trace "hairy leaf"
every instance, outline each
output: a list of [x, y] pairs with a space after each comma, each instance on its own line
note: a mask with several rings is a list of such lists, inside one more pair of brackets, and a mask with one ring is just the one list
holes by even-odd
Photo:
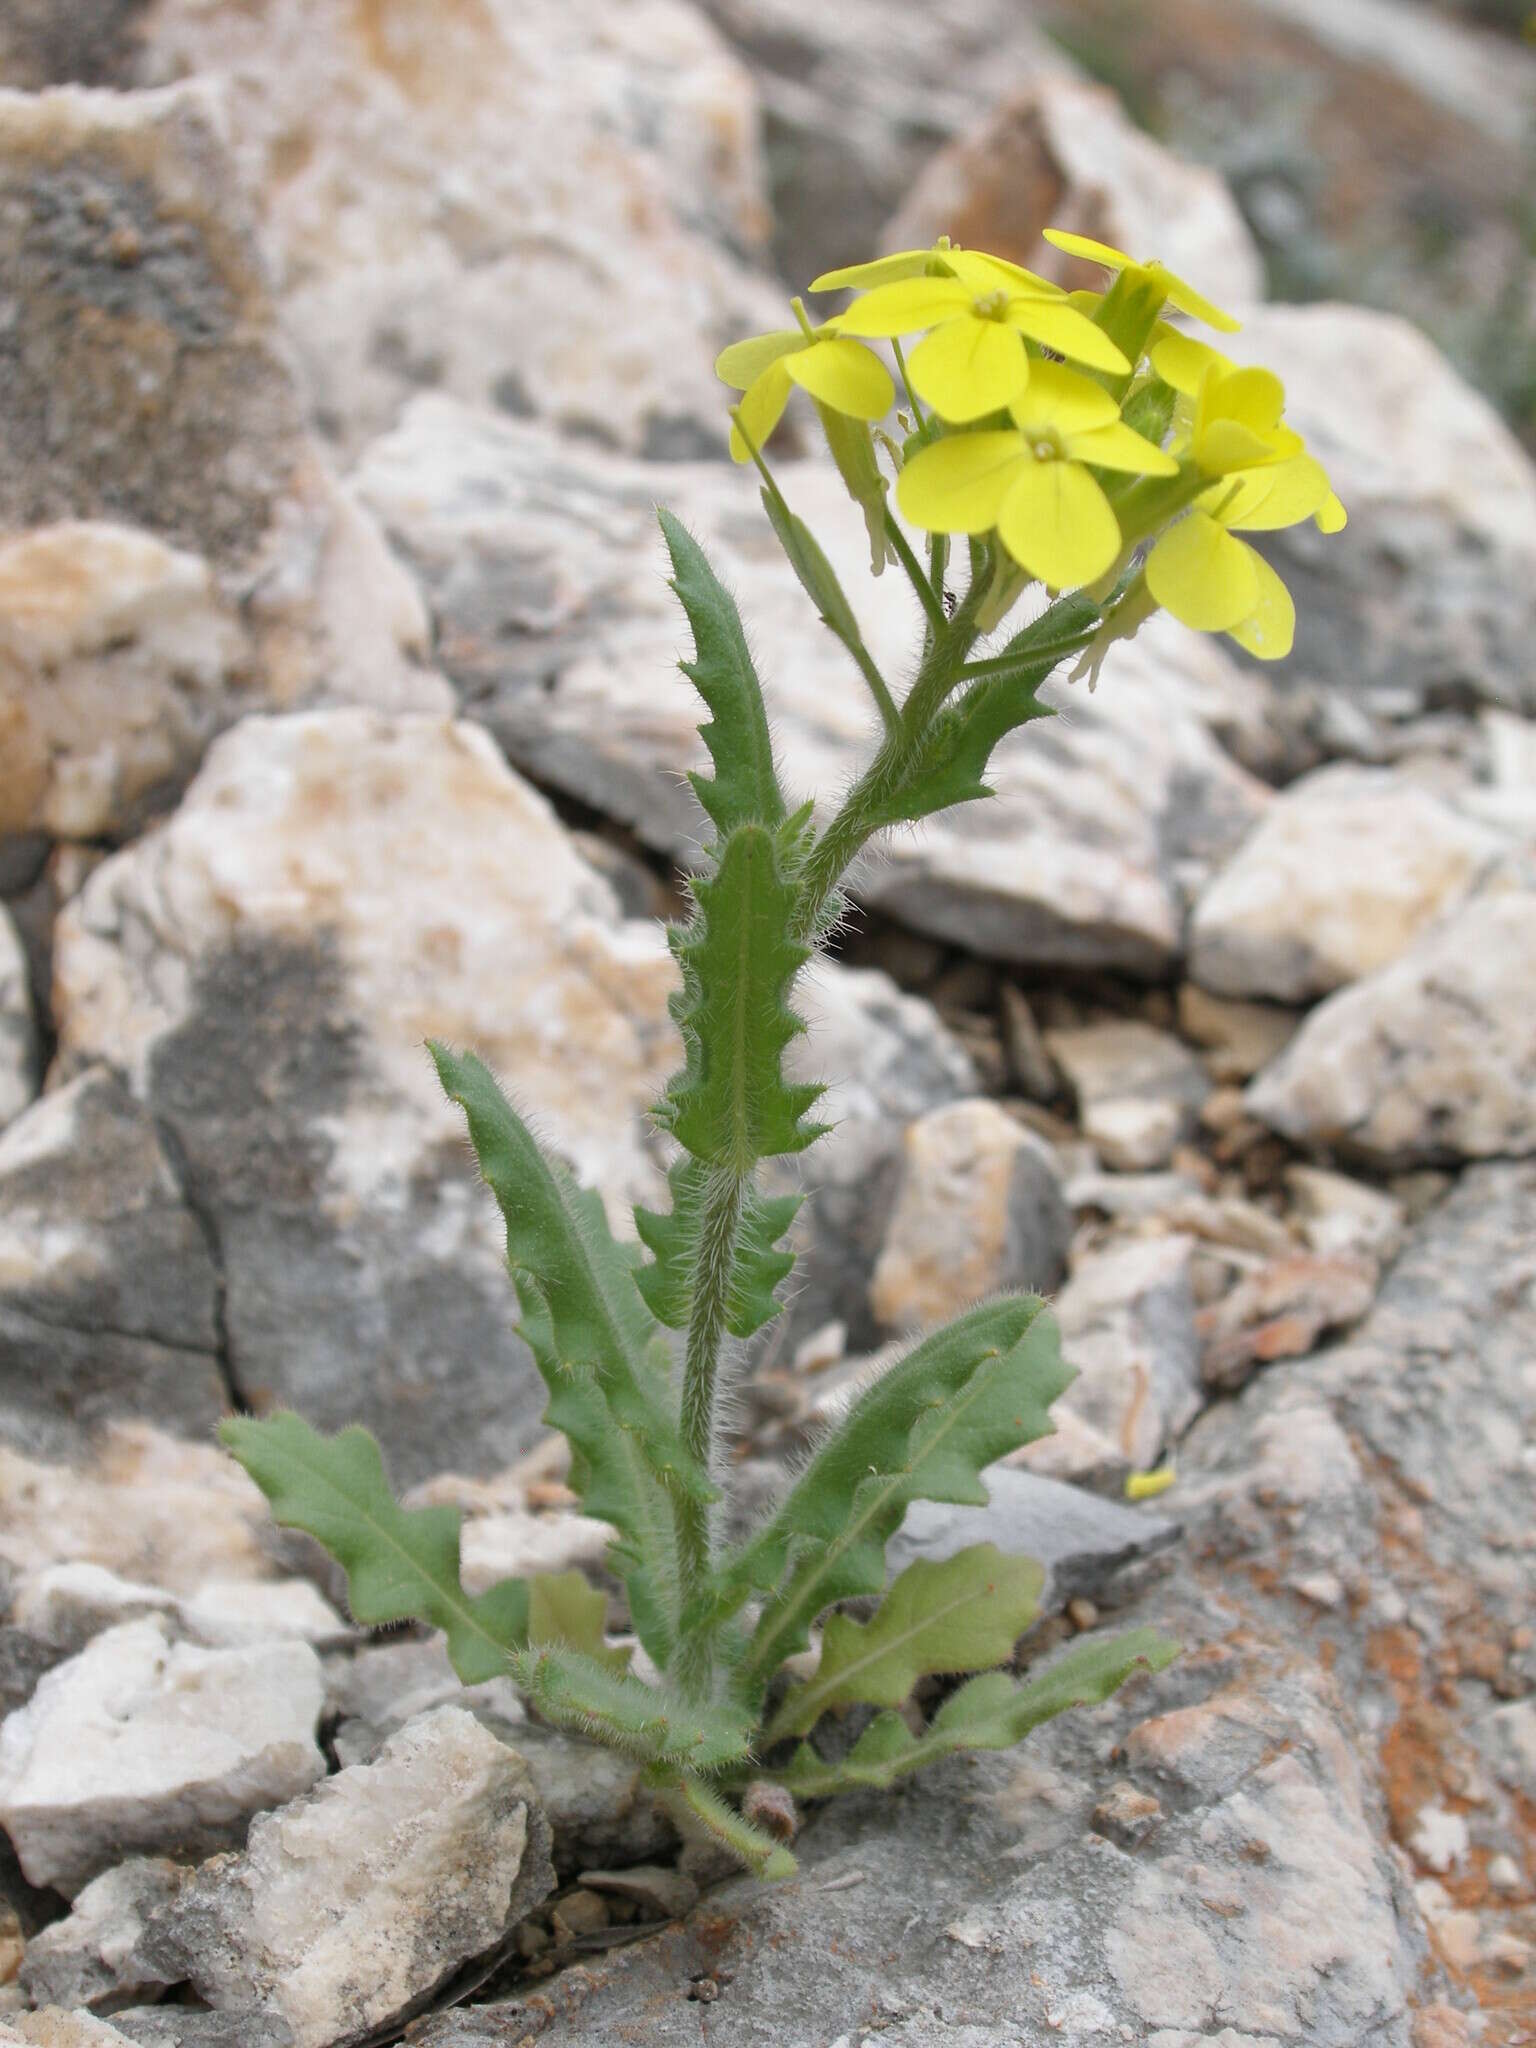
[[452, 1665], [464, 1684], [476, 1684], [507, 1671], [510, 1652], [527, 1640], [531, 1599], [529, 1582], [509, 1578], [473, 1598], [463, 1591], [459, 1570], [459, 1513], [450, 1507], [403, 1510], [389, 1492], [379, 1447], [368, 1431], [354, 1425], [326, 1439], [295, 1414], [283, 1412], [264, 1419], [230, 1417], [219, 1426], [221, 1439], [270, 1500], [275, 1520], [313, 1535], [346, 1570], [348, 1603], [356, 1621], [371, 1626], [417, 1618], [444, 1631]]
[[993, 751], [1002, 738], [1027, 722], [1055, 715], [1051, 707], [1039, 702], [1036, 693], [1056, 666], [1059, 658], [1022, 660], [1014, 673], [989, 677], [972, 684], [954, 703], [944, 708], [929, 727], [916, 760], [901, 781], [892, 788], [874, 814], [874, 823], [880, 827], [915, 821], [935, 812], [994, 794], [985, 777]]
[[[638, 1236], [654, 1256], [654, 1263], [639, 1269], [634, 1277], [649, 1308], [659, 1321], [675, 1329], [686, 1328], [691, 1312], [702, 1203], [709, 1169], [687, 1156], [676, 1161], [667, 1175], [673, 1206], [667, 1215], [636, 1206], [635, 1213]], [[750, 1190], [743, 1211], [726, 1326], [731, 1336], [749, 1338], [780, 1310], [774, 1291], [794, 1266], [795, 1254], [774, 1248], [795, 1219], [803, 1198], [798, 1194], [770, 1199]]]
[[918, 1559], [897, 1577], [874, 1615], [865, 1625], [838, 1614], [829, 1619], [824, 1630], [820, 1662], [814, 1677], [790, 1692], [766, 1733], [767, 1742], [809, 1731], [823, 1712], [857, 1703], [896, 1707], [922, 1676], [976, 1671], [1007, 1661], [1020, 1635], [1036, 1615], [1045, 1572], [1036, 1560], [1006, 1556], [989, 1542], [967, 1548], [940, 1562]]
[[684, 1776], [680, 1782], [658, 1787], [659, 1803], [670, 1812], [681, 1833], [700, 1833], [729, 1852], [762, 1879], [777, 1880], [794, 1875], [798, 1867], [793, 1854], [770, 1835], [755, 1826], [710, 1787], [692, 1776]]
[[1037, 1296], [1012, 1296], [984, 1305], [924, 1341], [864, 1391], [824, 1442], [768, 1525], [722, 1571], [719, 1584], [725, 1599], [783, 1580], [765, 1604], [738, 1675], [746, 1697], [758, 1697], [777, 1665], [806, 1644], [810, 1622], [836, 1600], [880, 1590], [884, 1582], [884, 1547], [915, 1498], [982, 1506], [988, 1497], [980, 1476], [988, 1463], [1052, 1430], [1048, 1409], [1074, 1376], [1062, 1362], [1055, 1324]]
[[563, 1647], [535, 1645], [515, 1653], [510, 1663], [513, 1677], [542, 1716], [555, 1725], [577, 1730], [649, 1763], [678, 1765], [703, 1771], [719, 1770], [749, 1755], [753, 1729], [749, 1717], [725, 1707], [684, 1700], [612, 1669], [590, 1656]]
[[779, 788], [763, 696], [736, 605], [717, 578], [701, 548], [673, 513], [658, 507], [658, 517], [674, 570], [672, 586], [685, 610], [695, 639], [696, 660], [678, 665], [703, 698], [712, 717], [699, 729], [713, 760], [713, 777], [695, 773], [689, 778], [704, 808], [722, 839], [734, 826], [752, 821], [775, 827], [785, 816], [785, 801]]
[[521, 1330], [550, 1393], [544, 1419], [568, 1438], [572, 1453], [571, 1480], [589, 1513], [608, 1522], [620, 1534], [614, 1564], [625, 1581], [637, 1632], [653, 1659], [664, 1665], [675, 1641], [678, 1574], [673, 1494], [705, 1503], [715, 1496], [707, 1474], [681, 1443], [665, 1340], [634, 1286], [635, 1251], [612, 1238], [597, 1194], [581, 1190], [561, 1165], [546, 1158], [481, 1061], [434, 1044], [431, 1049], [446, 1092], [465, 1109], [481, 1168], [506, 1221], [508, 1261], [522, 1312]]
[[561, 1645], [580, 1652], [608, 1670], [622, 1672], [627, 1668], [632, 1652], [627, 1648], [608, 1647], [604, 1637], [608, 1601], [602, 1592], [591, 1585], [579, 1570], [536, 1576], [529, 1580], [527, 1640], [531, 1645]]
[[1033, 1728], [1073, 1707], [1103, 1703], [1137, 1669], [1160, 1671], [1178, 1654], [1177, 1646], [1148, 1627], [1113, 1638], [1081, 1642], [1045, 1671], [1018, 1684], [1005, 1672], [989, 1672], [966, 1683], [945, 1702], [924, 1734], [915, 1737], [899, 1715], [889, 1711], [878, 1716], [840, 1763], [827, 1764], [808, 1743], [802, 1743], [786, 1767], [772, 1773], [798, 1798], [815, 1799], [860, 1786], [883, 1787], [956, 1751], [1007, 1748], [1024, 1739]]
[[685, 985], [673, 1011], [684, 1037], [686, 1062], [659, 1109], [659, 1118], [695, 1160], [747, 1177], [760, 1159], [802, 1150], [825, 1128], [805, 1120], [822, 1089], [786, 1081], [782, 1069], [783, 1052], [805, 1026], [789, 1007], [789, 990], [809, 951], [792, 937], [797, 904], [796, 889], [781, 871], [776, 836], [760, 824], [735, 825], [719, 849], [718, 872], [694, 883], [698, 912], [692, 924], [673, 938]]

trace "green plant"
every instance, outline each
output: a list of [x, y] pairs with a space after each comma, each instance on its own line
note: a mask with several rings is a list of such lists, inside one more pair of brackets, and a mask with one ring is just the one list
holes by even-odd
[[[1037, 693], [1065, 656], [1089, 667], [1160, 605], [1269, 657], [1290, 645], [1291, 602], [1273, 571], [1233, 530], [1344, 518], [1321, 470], [1281, 420], [1281, 387], [1163, 323], [1164, 302], [1220, 325], [1235, 324], [1168, 271], [1065, 236], [1061, 244], [1120, 273], [1103, 295], [1067, 295], [1013, 265], [941, 244], [817, 281], [865, 288], [845, 314], [813, 328], [796, 300], [797, 327], [728, 348], [719, 371], [744, 394], [733, 414], [733, 453], [760, 466], [766, 513], [798, 579], [867, 682], [882, 727], [879, 747], [840, 805], [823, 819], [782, 790], [763, 694], [736, 607], [689, 532], [664, 511], [660, 522], [696, 653], [683, 669], [703, 700], [709, 768], [692, 779], [712, 836], [692, 885], [691, 915], [671, 932], [683, 1061], [654, 1114], [675, 1147], [665, 1209], [636, 1211], [637, 1245], [611, 1235], [599, 1200], [542, 1151], [475, 1055], [432, 1046], [443, 1089], [463, 1110], [485, 1180], [501, 1208], [523, 1335], [548, 1389], [547, 1419], [569, 1442], [571, 1483], [587, 1512], [613, 1528], [610, 1561], [654, 1681], [603, 1638], [604, 1600], [576, 1574], [506, 1581], [471, 1599], [460, 1586], [456, 1513], [395, 1504], [373, 1439], [356, 1427], [325, 1440], [294, 1415], [231, 1419], [222, 1436], [287, 1524], [309, 1531], [346, 1567], [352, 1611], [365, 1624], [417, 1619], [439, 1626], [466, 1683], [510, 1671], [539, 1715], [635, 1756], [672, 1811], [769, 1877], [794, 1868], [788, 1849], [754, 1815], [778, 1812], [762, 1781], [805, 1799], [894, 1781], [953, 1750], [1006, 1747], [1072, 1704], [1103, 1700], [1137, 1667], [1160, 1668], [1174, 1649], [1150, 1629], [1087, 1642], [1021, 1683], [1003, 1669], [1037, 1608], [1040, 1569], [980, 1543], [942, 1562], [914, 1562], [887, 1589], [885, 1549], [913, 1500], [984, 1505], [989, 1464], [1050, 1430], [1049, 1408], [1068, 1383], [1050, 1313], [1030, 1294], [988, 1300], [921, 1341], [855, 1398], [766, 1521], [734, 1548], [719, 1544], [716, 1396], [723, 1355], [769, 1322], [794, 1256], [784, 1245], [798, 1202], [763, 1193], [758, 1168], [815, 1142], [817, 1090], [786, 1077], [796, 978], [840, 913], [840, 878], [879, 831], [985, 796], [989, 757], [1008, 732], [1050, 713]], [[788, 507], [761, 453], [796, 384], [814, 398], [833, 454], [869, 529], [874, 573], [899, 563], [922, 605], [923, 638], [899, 704], [818, 542]], [[822, 1716], [859, 1705], [878, 1710], [846, 1757], [828, 1762], [813, 1740]], [[897, 1710], [924, 1676], [967, 1676], [918, 1732]], [[988, 652], [977, 643], [1038, 585], [1072, 589]], [[891, 373], [862, 337], [889, 338], [905, 396], [901, 444], [877, 424], [896, 401]], [[890, 506], [884, 455], [904, 514], [929, 535], [924, 567]], [[883, 1595], [869, 1620], [850, 1620], [839, 1604]], [[820, 1627], [820, 1662], [785, 1679]], [[923, 332], [908, 363], [900, 339]]]

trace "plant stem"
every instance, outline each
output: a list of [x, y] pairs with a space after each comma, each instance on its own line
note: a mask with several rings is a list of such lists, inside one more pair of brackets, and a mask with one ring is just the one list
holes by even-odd
[[887, 533], [896, 550], [898, 557], [923, 608], [934, 636], [941, 636], [948, 621], [941, 598], [928, 581], [895, 517], [887, 510], [885, 522]]

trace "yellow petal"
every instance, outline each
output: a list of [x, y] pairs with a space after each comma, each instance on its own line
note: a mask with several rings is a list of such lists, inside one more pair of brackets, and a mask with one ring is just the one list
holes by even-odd
[[854, 418], [870, 421], [882, 418], [894, 402], [895, 393], [891, 377], [877, 355], [857, 341], [828, 336], [785, 360], [788, 377], [821, 403]]
[[1252, 611], [1229, 630], [1230, 636], [1256, 658], [1262, 660], [1282, 659], [1290, 653], [1294, 642], [1295, 610], [1289, 591], [1274, 569], [1256, 552], [1252, 556], [1257, 579], [1258, 599]]
[[1123, 373], [1132, 368], [1123, 353], [1103, 331], [1061, 299], [1049, 300], [1022, 295], [1010, 298], [1005, 315], [1009, 324], [1038, 342], [1071, 359], [1108, 372]]
[[979, 533], [991, 530], [1019, 467], [1029, 460], [1022, 438], [1014, 432], [985, 432], [948, 435], [924, 448], [905, 464], [897, 480], [896, 496], [899, 509], [913, 523], [929, 531]]
[[781, 358], [770, 363], [748, 387], [742, 397], [738, 408], [742, 428], [752, 444], [751, 449], [733, 421], [729, 451], [736, 462], [751, 460], [752, 448], [761, 451], [781, 418], [792, 388], [785, 360]]
[[1259, 367], [1249, 366], [1215, 374], [1201, 389], [1200, 404], [1202, 418], [1234, 420], [1257, 432], [1265, 432], [1278, 426], [1284, 407], [1284, 388], [1275, 373]]
[[1347, 523], [1347, 510], [1331, 489], [1327, 498], [1314, 516], [1317, 527], [1326, 535], [1341, 531]]
[[1157, 1497], [1170, 1488], [1176, 1481], [1176, 1471], [1171, 1463], [1148, 1471], [1128, 1474], [1123, 1485], [1126, 1500], [1135, 1501]]
[[1009, 408], [1016, 423], [1024, 432], [1049, 427], [1066, 434], [1101, 427], [1118, 420], [1120, 407], [1104, 387], [1092, 379], [1050, 360], [1031, 364], [1028, 386]]
[[983, 252], [955, 250], [948, 258], [951, 268], [979, 296], [1000, 288], [1013, 291], [1023, 291], [1031, 295], [1056, 298], [1064, 296], [1059, 286], [1018, 264]]
[[1091, 583], [1110, 569], [1121, 549], [1121, 536], [1115, 516], [1101, 488], [1081, 465], [1067, 460], [1030, 461], [1014, 480], [1001, 507], [997, 522], [999, 536], [1015, 561], [1054, 590]]
[[1302, 449], [1301, 438], [1282, 428], [1260, 433], [1238, 420], [1218, 419], [1203, 426], [1197, 424], [1191, 438], [1191, 451], [1200, 467], [1213, 476], [1223, 476], [1280, 461]]
[[1168, 302], [1182, 312], [1222, 332], [1237, 332], [1242, 324], [1233, 316], [1217, 306], [1186, 281], [1156, 261], [1143, 267], [1165, 288]]
[[1160, 538], [1147, 558], [1145, 573], [1148, 587], [1158, 602], [1185, 625], [1197, 630], [1227, 630], [1252, 613], [1258, 600], [1257, 555], [1202, 511], [1193, 509]]
[[1067, 436], [1067, 452], [1074, 459], [1093, 466], [1138, 475], [1176, 476], [1179, 466], [1176, 460], [1122, 422], [1117, 421], [1107, 425]]
[[1118, 249], [1084, 236], [1061, 230], [1048, 228], [1043, 231], [1043, 238], [1058, 249], [1087, 261], [1118, 269], [1132, 266], [1135, 260]]
[[1151, 351], [1152, 365], [1158, 376], [1175, 390], [1191, 398], [1197, 395], [1207, 374], [1213, 370], [1220, 374], [1229, 373], [1234, 367], [1230, 360], [1205, 344], [1171, 327], [1162, 326], [1156, 334]]
[[937, 246], [931, 249], [898, 252], [863, 263], [832, 270], [819, 275], [808, 288], [816, 293], [848, 288], [861, 289], [931, 274], [931, 267], [944, 262], [949, 252]]
[[1011, 327], [967, 314], [939, 326], [914, 348], [906, 364], [913, 390], [946, 420], [963, 424], [1004, 408], [1023, 389], [1031, 370], [1022, 340]]
[[725, 348], [715, 359], [715, 373], [722, 382], [738, 390], [745, 390], [772, 363], [782, 356], [808, 346], [803, 330], [792, 328], [744, 339]]
[[1331, 495], [1328, 479], [1320, 463], [1307, 454], [1298, 454], [1259, 470], [1227, 479], [1227, 483], [1241, 486], [1240, 496], [1218, 514], [1223, 525], [1237, 530], [1274, 530], [1294, 525], [1316, 514]]
[[889, 338], [926, 329], [969, 310], [973, 297], [968, 287], [953, 277], [922, 277], [876, 285], [835, 318], [840, 334]]

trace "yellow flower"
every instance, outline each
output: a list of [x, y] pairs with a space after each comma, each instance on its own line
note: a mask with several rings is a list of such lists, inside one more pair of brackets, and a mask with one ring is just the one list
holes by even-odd
[[1189, 283], [1155, 260], [1141, 263], [1113, 247], [1084, 236], [1057, 229], [1045, 229], [1043, 238], [1064, 252], [1129, 275], [1132, 282], [1145, 284], [1177, 309], [1221, 331], [1237, 332], [1241, 322], [1214, 304]]
[[1295, 611], [1289, 591], [1271, 566], [1232, 530], [1275, 530], [1312, 517], [1324, 533], [1338, 531], [1346, 521], [1345, 511], [1316, 460], [1302, 452], [1264, 468], [1237, 472], [1205, 493], [1156, 543], [1146, 560], [1145, 577], [1151, 596], [1182, 623], [1196, 630], [1225, 631], [1257, 659], [1283, 659], [1294, 643]]
[[896, 485], [899, 508], [914, 523], [930, 531], [980, 533], [996, 529], [1007, 552], [1025, 571], [1055, 589], [1093, 582], [1110, 568], [1122, 548], [1115, 512], [1089, 466], [1140, 475], [1174, 475], [1179, 465], [1120, 421], [1115, 400], [1094, 381], [1052, 362], [1035, 362], [1026, 387], [1009, 408], [1015, 429], [951, 434], [919, 451], [904, 467]]
[[[894, 402], [894, 387], [887, 368], [873, 351], [825, 326], [815, 331], [803, 326], [753, 337], [728, 346], [717, 358], [714, 369], [722, 382], [743, 392], [739, 410], [742, 426], [756, 448], [762, 449], [783, 415], [793, 386], [798, 385], [823, 406], [865, 422], [882, 418]], [[751, 454], [742, 432], [733, 425], [730, 446], [733, 459], [744, 463]]]
[[[832, 323], [845, 335], [891, 338], [930, 329], [909, 356], [906, 369], [914, 391], [947, 421], [964, 424], [1005, 408], [1025, 388], [1032, 371], [1025, 338], [1090, 367], [1120, 374], [1130, 369], [1124, 354], [1101, 330], [1068, 303], [1061, 291], [1017, 267], [978, 253], [951, 249], [938, 253], [948, 275], [885, 275]], [[925, 266], [933, 259], [933, 252], [909, 252], [884, 264], [909, 264], [921, 254]], [[859, 271], [827, 273], [836, 280], [859, 275]], [[880, 265], [864, 267], [865, 275], [880, 270]]]

